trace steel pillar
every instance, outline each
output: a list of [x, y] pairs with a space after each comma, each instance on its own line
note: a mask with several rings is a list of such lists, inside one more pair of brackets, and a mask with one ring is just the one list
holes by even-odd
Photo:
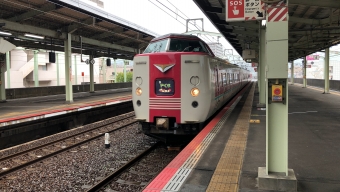
[[291, 61], [291, 84], [294, 85], [294, 61], [295, 60]]
[[265, 68], [266, 78], [266, 148], [266, 167], [259, 167], [258, 172], [258, 183], [259, 189], [262, 189], [278, 191], [297, 191], [297, 184], [295, 175], [293, 170], [288, 169], [288, 66], [288, 11], [286, 10], [288, 6], [288, 0], [285, 6], [275, 7], [273, 4], [274, 9], [281, 9], [281, 12], [287, 11], [285, 20], [268, 21], [268, 16], [267, 14], [265, 41], [266, 39], [265, 50], [266, 64]]
[[56, 57], [57, 71], [57, 86], [61, 85], [60, 84], [60, 80], [58, 79], [60, 79], [59, 74], [59, 59], [58, 55], [60, 54], [56, 53]]
[[117, 74], [116, 67], [116, 59], [114, 59], [114, 74], [115, 72], [114, 79], [114, 83], [116, 83], [116, 78]]
[[[283, 89], [287, 91], [283, 91], [285, 103], [279, 102], [272, 102], [269, 98], [270, 94], [269, 88], [266, 95], [266, 104], [267, 108], [266, 113], [266, 142], [267, 146], [266, 165], [266, 171], [268, 175], [271, 172], [288, 174], [288, 93], [288, 88], [287, 84], [288, 72], [287, 66], [288, 60], [288, 21], [270, 22], [267, 21], [266, 36], [266, 66], [267, 70], [266, 85], [268, 89], [270, 85], [268, 81], [272, 81], [274, 84], [282, 84]], [[281, 83], [277, 80], [284, 80]]]
[[127, 81], [126, 76], [126, 66], [128, 62], [127, 60], [124, 60], [124, 82], [126, 82]]
[[[5, 81], [5, 72], [6, 66], [4, 62], [0, 67], [1, 67], [0, 70], [0, 77], [1, 75], [0, 82], [1, 80], [0, 85], [0, 102], [6, 102], [6, 96]], [[8, 51], [6, 54], [6, 58], [7, 56]], [[6, 61], [7, 63], [7, 58]]]
[[266, 84], [266, 30], [265, 28], [261, 28], [260, 31], [260, 55], [259, 70], [257, 71], [260, 71], [260, 88], [259, 99], [259, 103], [258, 107], [266, 107], [266, 93], [267, 89]]
[[11, 88], [10, 73], [11, 66], [10, 61], [10, 52], [7, 52], [6, 55], [6, 64], [7, 68], [6, 66], [7, 70], [7, 88]]
[[66, 92], [65, 90], [66, 96], [66, 103], [73, 103], [73, 98], [72, 79], [72, 70], [71, 45], [71, 35], [72, 34], [68, 33], [67, 38], [68, 39], [64, 41], [65, 55], [65, 86]]
[[[94, 93], [94, 68], [93, 64], [90, 63], [89, 65], [90, 67], [90, 93]], [[94, 59], [92, 58], [94, 57], [90, 56], [90, 60]]]
[[75, 74], [75, 85], [77, 85], [77, 59], [76, 61], [77, 57], [78, 56], [74, 55], [74, 60]]
[[330, 93], [329, 90], [329, 48], [326, 48], [325, 50], [325, 54], [324, 69], [324, 79], [325, 85], [324, 92], [325, 94], [329, 94]]
[[39, 82], [38, 67], [38, 51], [34, 51], [34, 85], [35, 87], [39, 87]]
[[306, 70], [307, 62], [306, 57], [305, 55], [303, 62], [304, 62], [303, 65], [303, 88], [306, 88], [307, 86]]

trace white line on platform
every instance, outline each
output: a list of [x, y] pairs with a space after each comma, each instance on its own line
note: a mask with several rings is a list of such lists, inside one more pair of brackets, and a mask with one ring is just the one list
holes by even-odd
[[92, 106], [86, 106], [88, 107], [79, 108], [78, 111], [80, 111], [87, 110], [92, 108]]
[[62, 111], [60, 112], [48, 114], [45, 114], [45, 118], [56, 116], [66, 114], [66, 111]]

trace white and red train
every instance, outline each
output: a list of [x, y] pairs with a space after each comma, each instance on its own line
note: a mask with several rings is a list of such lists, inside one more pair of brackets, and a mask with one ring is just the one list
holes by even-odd
[[145, 50], [143, 54], [139, 54], [134, 57], [133, 90], [132, 96], [136, 119], [140, 121], [140, 124], [144, 133], [162, 140], [167, 143], [178, 143], [195, 135], [204, 127], [204, 123], [219, 109], [249, 82], [249, 72], [215, 56], [206, 43], [196, 36], [179, 34], [168, 34], [153, 39]]

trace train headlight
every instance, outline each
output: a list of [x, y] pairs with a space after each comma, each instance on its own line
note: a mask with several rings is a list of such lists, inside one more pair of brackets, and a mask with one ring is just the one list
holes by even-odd
[[136, 90], [136, 95], [139, 96], [142, 94], [142, 90], [139, 86]]
[[194, 97], [198, 96], [200, 92], [199, 89], [195, 87], [196, 88], [192, 88], [191, 91], [191, 95]]

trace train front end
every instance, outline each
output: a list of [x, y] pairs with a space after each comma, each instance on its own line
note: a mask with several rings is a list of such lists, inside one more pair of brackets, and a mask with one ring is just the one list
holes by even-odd
[[[202, 94], [202, 91], [208, 91], [202, 88], [208, 85], [209, 75], [205, 75], [204, 71], [209, 71], [209, 66], [204, 64], [208, 58], [205, 46], [199, 42], [197, 37], [193, 36], [172, 36], [171, 35], [160, 37], [152, 41], [143, 54], [136, 55], [134, 59], [133, 94], [133, 104], [136, 116], [144, 133], [151, 136], [159, 139], [169, 144], [184, 142], [190, 139], [200, 131], [202, 124], [206, 119], [210, 105], [208, 101], [210, 101], [209, 94]], [[183, 44], [190, 42], [192, 46], [189, 52], [183, 51], [188, 45]], [[179, 45], [180, 41], [183, 45]]]

